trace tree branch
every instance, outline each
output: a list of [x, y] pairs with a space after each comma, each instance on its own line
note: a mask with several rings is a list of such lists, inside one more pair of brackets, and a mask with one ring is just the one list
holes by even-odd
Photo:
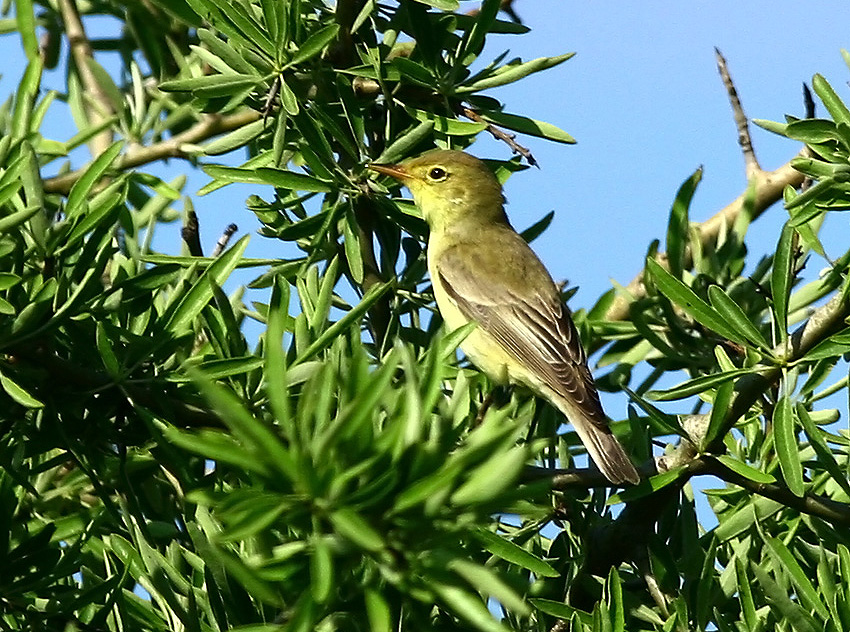
[[741, 102], [727, 66], [726, 60], [719, 50], [715, 47], [715, 53], [719, 72], [723, 83], [726, 88], [738, 134], [738, 141], [743, 153], [745, 164], [745, 173], [748, 180], [762, 171], [755, 154], [750, 133], [748, 119], [744, 112]]
[[[132, 148], [116, 161], [115, 169], [120, 171], [167, 158], [188, 158], [191, 154], [185, 149], [186, 145], [196, 144], [217, 135], [229, 132], [259, 119], [261, 114], [252, 110], [246, 110], [235, 114], [224, 116], [216, 114], [204, 114], [197, 123], [187, 130], [168, 139], [151, 145]], [[73, 185], [85, 173], [87, 166], [77, 170], [45, 180], [44, 187], [46, 192], [67, 195]]]
[[[715, 244], [722, 230], [733, 225], [742, 212], [749, 210], [753, 222], [771, 206], [782, 198], [782, 194], [786, 186], [800, 187], [804, 180], [804, 175], [792, 167], [790, 161], [774, 171], [765, 171], [758, 165], [750, 137], [748, 122], [724, 58], [716, 51], [719, 71], [727, 92], [738, 132], [738, 140], [744, 154], [745, 170], [749, 185], [747, 190], [705, 222], [693, 225], [704, 248]], [[618, 321], [627, 319], [629, 315], [629, 304], [647, 294], [643, 283], [644, 273], [643, 269], [626, 287], [625, 293], [617, 295], [604, 316], [606, 320]], [[684, 266], [689, 267], [694, 263], [689, 247], [685, 253]], [[656, 257], [659, 263], [667, 267], [666, 254], [661, 253]], [[804, 148], [797, 157], [808, 155], [808, 150]]]
[[759, 483], [740, 475], [710, 456], [705, 456], [700, 458], [702, 473], [712, 474], [727, 482], [738, 486], [759, 495], [778, 502], [783, 505], [803, 513], [823, 519], [835, 525], [850, 526], [850, 506], [825, 497], [806, 493], [803, 497], [796, 496], [786, 487], [778, 483]]
[[[797, 511], [823, 519], [835, 525], [850, 526], [850, 505], [822, 496], [808, 493], [801, 497], [796, 496], [785, 486], [779, 483], [760, 483], [747, 478], [730, 469], [711, 455], [704, 454], [694, 458], [684, 466], [684, 470], [681, 477], [676, 483], [680, 486], [695, 475], [707, 474], [716, 476], [726, 482], [775, 501]], [[609, 482], [599, 471], [588, 469], [551, 469], [535, 466], [528, 466], [523, 474], [524, 483], [548, 479], [551, 484], [551, 489], [559, 491], [588, 489], [602, 487], [616, 488], [618, 486]], [[652, 494], [642, 499], [650, 498]]]
[[[114, 113], [109, 97], [97, 80], [87, 61], [95, 57], [84, 27], [75, 0], [59, 0], [59, 8], [69, 42], [70, 52], [83, 88], [84, 111], [89, 124], [94, 127], [102, 123]], [[112, 132], [108, 127], [91, 139], [89, 146], [92, 157], [96, 158], [112, 144], [113, 138]]]

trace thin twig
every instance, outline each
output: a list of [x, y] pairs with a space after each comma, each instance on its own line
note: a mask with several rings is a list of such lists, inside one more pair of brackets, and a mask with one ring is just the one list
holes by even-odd
[[522, 155], [531, 166], [539, 166], [537, 162], [531, 153], [530, 150], [518, 144], [515, 140], [515, 136], [488, 122], [475, 111], [466, 107], [461, 107], [461, 113], [474, 122], [484, 123], [488, 132], [495, 138], [506, 143], [511, 149], [515, 153]]
[[238, 226], [234, 223], [230, 223], [225, 229], [217, 242], [212, 254], [213, 258], [217, 257], [224, 251], [233, 235], [238, 230]]
[[[678, 483], [682, 484], [693, 476], [703, 474], [713, 475], [727, 482], [806, 514], [821, 518], [835, 525], [850, 526], [850, 505], [836, 501], [826, 497], [808, 493], [801, 497], [796, 496], [785, 486], [779, 483], [759, 483], [738, 474], [724, 465], [711, 455], [701, 455], [688, 463]], [[551, 469], [528, 465], [522, 479], [528, 482], [550, 478], [552, 490], [564, 491], [571, 489], [589, 489], [599, 487], [616, 487], [595, 470], [587, 469]]]
[[197, 215], [194, 210], [189, 210], [187, 214], [187, 221], [181, 231], [181, 236], [187, 247], [191, 256], [199, 257], [203, 257], [203, 250], [200, 242], [199, 225]]
[[[59, 6], [74, 63], [83, 89], [85, 115], [90, 126], [95, 127], [113, 115], [113, 108], [109, 97], [97, 80], [89, 65], [88, 61], [94, 57], [93, 51], [80, 16], [75, 0], [59, 0]], [[92, 157], [96, 158], [112, 144], [113, 138], [112, 130], [108, 127], [92, 138], [89, 144]]]
[[705, 458], [705, 473], [712, 474], [729, 483], [736, 485], [766, 498], [776, 501], [785, 506], [803, 513], [823, 519], [835, 525], [850, 526], [850, 505], [838, 502], [828, 498], [807, 493], [800, 497], [795, 495], [786, 487], [778, 483], [759, 483], [740, 475], [713, 458]]
[[[118, 171], [139, 166], [167, 158], [189, 158], [192, 154], [185, 150], [185, 146], [195, 144], [246, 125], [259, 119], [261, 114], [252, 110], [246, 110], [235, 114], [224, 116], [216, 114], [204, 114], [197, 123], [187, 130], [168, 139], [148, 146], [134, 147], [116, 161], [114, 169]], [[84, 168], [45, 180], [44, 187], [46, 192], [53, 193], [67, 194], [73, 185], [87, 170]]]
[[[716, 242], [722, 230], [733, 225], [742, 212], [749, 207], [751, 213], [750, 220], [755, 220], [771, 206], [782, 198], [782, 193], [786, 186], [799, 187], [804, 179], [804, 175], [792, 167], [790, 161], [774, 171], [761, 171], [751, 179], [751, 183], [755, 190], [754, 194], [749, 192], [745, 192], [709, 219], [699, 224], [692, 224], [705, 248]], [[604, 316], [606, 320], [622, 321], [629, 317], [629, 304], [647, 294], [643, 281], [645, 272], [641, 271], [626, 287], [626, 295], [617, 295]], [[692, 254], [687, 249], [684, 264], [688, 268], [692, 263]], [[658, 261], [666, 267], [666, 254], [658, 254]], [[808, 153], [803, 149], [798, 156], [804, 156]]]
[[[719, 235], [735, 223], [742, 212], [750, 211], [750, 221], [755, 220], [782, 197], [784, 189], [788, 186], [798, 188], [803, 184], [804, 175], [791, 166], [791, 161], [773, 171], [765, 171], [758, 165], [750, 137], [748, 121], [722, 55], [716, 50], [719, 71], [728, 94], [738, 133], [738, 137], [744, 156], [748, 181], [753, 190], [747, 190], [705, 222], [692, 225], [704, 247], [709, 247], [717, 241]], [[646, 295], [646, 289], [643, 283], [645, 271], [641, 271], [626, 287], [625, 292], [617, 295], [605, 314], [605, 319], [619, 321], [628, 318], [630, 304]], [[687, 248], [684, 259], [685, 268], [692, 265], [692, 253]], [[656, 260], [667, 268], [667, 259], [665, 253], [659, 253]], [[807, 156], [809, 151], [805, 148], [796, 157]]]
[[715, 52], [718, 69], [723, 83], [726, 88], [738, 134], [738, 141], [743, 153], [745, 164], [745, 172], [748, 180], [762, 171], [755, 154], [751, 138], [748, 119], [745, 114], [738, 94], [728, 69], [726, 61], [719, 49], [715, 48]]

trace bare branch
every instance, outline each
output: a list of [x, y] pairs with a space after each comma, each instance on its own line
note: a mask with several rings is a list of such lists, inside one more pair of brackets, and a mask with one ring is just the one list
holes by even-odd
[[506, 143], [511, 149], [515, 153], [519, 154], [525, 158], [529, 165], [540, 167], [528, 148], [518, 144], [515, 140], [515, 136], [484, 120], [478, 113], [471, 109], [466, 107], [461, 107], [461, 113], [474, 122], [484, 123], [488, 132], [496, 139]]
[[[804, 179], [803, 174], [793, 168], [790, 162], [773, 171], [760, 171], [751, 180], [751, 184], [754, 188], [754, 193], [745, 192], [705, 222], [693, 225], [699, 234], [701, 243], [708, 247], [716, 242], [722, 228], [732, 226], [749, 203], [751, 211], [751, 220], [755, 220], [771, 206], [782, 198], [782, 193], [786, 186], [799, 187]], [[605, 320], [623, 320], [629, 317], [629, 306], [633, 301], [647, 295], [643, 282], [644, 272], [642, 270], [626, 287], [629, 296], [618, 295], [605, 314]], [[692, 256], [689, 250], [685, 253], [685, 266], [692, 265]], [[666, 256], [660, 253], [657, 260], [666, 267]], [[806, 156], [805, 149], [797, 156]]]
[[[826, 497], [813, 494], [806, 494], [801, 497], [796, 496], [785, 486], [779, 483], [758, 483], [735, 472], [710, 455], [702, 455], [693, 459], [685, 466], [678, 484], [682, 484], [694, 475], [707, 474], [714, 475], [729, 483], [778, 502], [790, 508], [825, 520], [836, 525], [850, 526], [850, 505], [836, 501]], [[533, 466], [528, 466], [522, 478], [527, 482], [550, 478], [552, 490], [585, 489], [600, 487], [616, 487], [597, 471], [584, 469], [567, 470], [563, 469], [550, 469]]]
[[[59, 0], [59, 6], [69, 43], [71, 55], [84, 91], [84, 109], [89, 124], [94, 127], [100, 124], [114, 113], [109, 97], [97, 80], [89, 65], [88, 60], [94, 57], [92, 48], [84, 28], [75, 0]], [[113, 143], [113, 135], [111, 129], [107, 128], [92, 138], [89, 144], [91, 155], [96, 158]]]
[[[252, 110], [246, 110], [235, 114], [224, 116], [216, 114], [206, 114], [191, 128], [166, 140], [148, 146], [134, 147], [116, 161], [115, 169], [120, 171], [167, 158], [188, 158], [189, 154], [184, 150], [184, 146], [198, 143], [217, 135], [228, 132], [260, 119], [261, 114]], [[84, 168], [45, 180], [44, 187], [46, 192], [53, 193], [67, 194], [73, 185], [85, 172], [86, 168]]]
[[[715, 49], [719, 71], [728, 94], [738, 134], [738, 140], [743, 152], [749, 186], [747, 190], [709, 219], [700, 224], [694, 224], [704, 248], [715, 244], [721, 232], [734, 224], [741, 213], [748, 209], [751, 213], [750, 221], [756, 219], [781, 198], [786, 186], [798, 188], [803, 184], [805, 177], [792, 167], [790, 161], [774, 171], [765, 171], [759, 166], [752, 144], [748, 122], [724, 58], [719, 50]], [[626, 293], [617, 295], [604, 316], [606, 320], [623, 320], [629, 317], [629, 304], [647, 294], [643, 285], [644, 271], [641, 271], [626, 287]], [[688, 248], [685, 253], [684, 266], [692, 266], [692, 254]], [[656, 259], [667, 268], [666, 254], [660, 253]], [[797, 157], [809, 155], [805, 147]]]
[[716, 59], [719, 73], [726, 88], [738, 134], [738, 141], [743, 153], [745, 164], [745, 172], [748, 180], [762, 171], [755, 154], [751, 138], [748, 119], [745, 114], [738, 94], [728, 69], [726, 61], [719, 49], [715, 48]]
[[835, 525], [850, 526], [850, 505], [842, 503], [820, 496], [809, 494], [799, 497], [795, 495], [786, 487], [777, 483], [757, 483], [733, 471], [715, 459], [709, 457], [701, 459], [704, 463], [704, 472], [717, 476], [726, 482], [730, 483], [762, 496], [776, 501], [785, 506], [806, 514], [821, 518]]

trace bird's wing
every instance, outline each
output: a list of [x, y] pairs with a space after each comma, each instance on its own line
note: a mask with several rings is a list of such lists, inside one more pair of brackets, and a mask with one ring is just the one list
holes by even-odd
[[[495, 257], [499, 257], [498, 249], [485, 251], [478, 248], [459, 245], [446, 249], [440, 256], [437, 271], [445, 290], [463, 314], [496, 340], [511, 355], [554, 392], [566, 398], [596, 425], [607, 428], [607, 423], [594, 382], [586, 363], [586, 356], [567, 308], [563, 305], [551, 279], [529, 248], [532, 259], [522, 260], [533, 265], [532, 269], [506, 271], [504, 265], [512, 262], [506, 261], [498, 266], [491, 265]], [[504, 273], [510, 274], [515, 283], [505, 284]]]

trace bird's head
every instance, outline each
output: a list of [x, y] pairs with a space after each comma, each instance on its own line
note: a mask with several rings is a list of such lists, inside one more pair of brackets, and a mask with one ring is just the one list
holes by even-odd
[[503, 208], [504, 202], [500, 183], [484, 162], [464, 152], [452, 150], [435, 150], [398, 164], [371, 164], [368, 168], [400, 180], [411, 192], [415, 202], [432, 229], [445, 229], [457, 223], [507, 221]]

